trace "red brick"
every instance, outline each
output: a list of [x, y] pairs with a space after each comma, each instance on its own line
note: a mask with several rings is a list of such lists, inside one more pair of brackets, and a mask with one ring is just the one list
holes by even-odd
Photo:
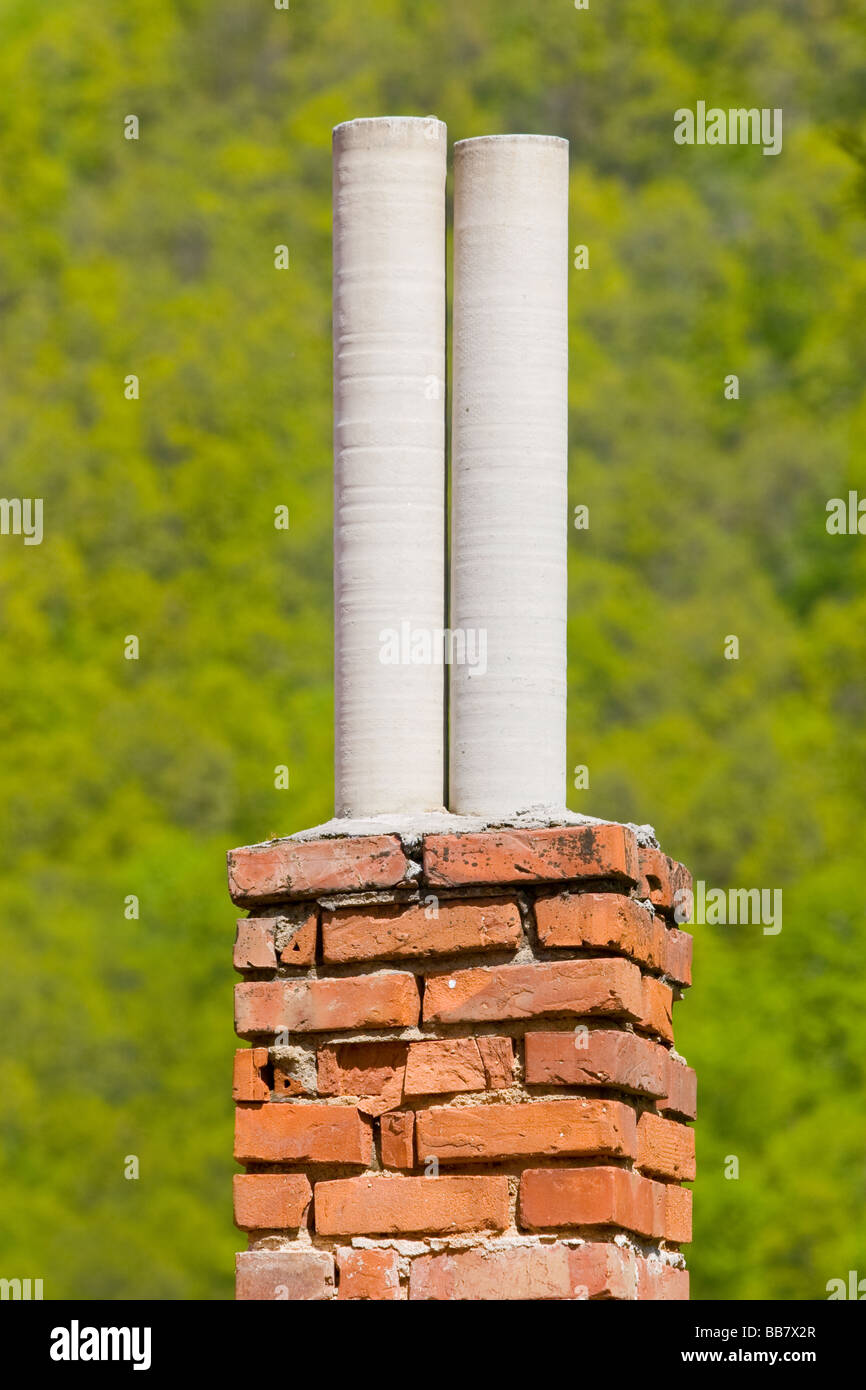
[[452, 1094], [506, 1088], [513, 1084], [514, 1049], [512, 1039], [508, 1037], [477, 1036], [421, 1041], [409, 1045], [404, 1087], [406, 1095]]
[[534, 905], [539, 942], [542, 946], [552, 948], [590, 948], [620, 952], [659, 971], [662, 966], [662, 939], [665, 928], [661, 921], [657, 923], [649, 911], [633, 899], [614, 893], [561, 892], [554, 895], [539, 896]]
[[679, 984], [689, 986], [692, 982], [692, 974], [691, 970], [693, 949], [693, 938], [691, 934], [669, 926], [665, 929], [662, 972]]
[[636, 1164], [640, 1169], [664, 1178], [691, 1181], [695, 1176], [695, 1132], [687, 1126], [651, 1113], [643, 1114], [638, 1122]]
[[665, 1193], [665, 1224], [668, 1231], [667, 1239], [673, 1243], [681, 1244], [692, 1242], [692, 1211], [693, 1195], [690, 1189], [671, 1183], [662, 1183]]
[[[675, 860], [667, 859], [671, 878], [671, 889], [674, 914], [682, 907], [684, 902], [690, 906], [693, 900], [693, 877], [687, 867]], [[688, 920], [688, 916], [681, 917], [682, 921]]]
[[571, 1247], [560, 1244], [495, 1246], [418, 1257], [412, 1261], [409, 1298], [413, 1300], [459, 1301], [624, 1299], [635, 1300], [637, 1290], [636, 1258], [632, 1251], [606, 1243]]
[[697, 1078], [694, 1069], [670, 1057], [668, 1064], [666, 1097], [658, 1101], [656, 1109], [663, 1114], [672, 1113], [694, 1121], [696, 1116], [697, 1086]]
[[234, 1221], [243, 1230], [278, 1230], [299, 1228], [312, 1197], [312, 1187], [303, 1174], [234, 1174], [233, 1182]]
[[498, 884], [591, 878], [621, 878], [635, 883], [639, 874], [637, 844], [633, 831], [616, 824], [587, 825], [528, 830], [509, 829], [460, 835], [428, 835], [424, 837], [423, 864], [425, 880], [432, 885]]
[[323, 914], [323, 941], [324, 959], [329, 962], [346, 962], [380, 959], [413, 958], [467, 951], [515, 949], [521, 940], [521, 918], [516, 902], [500, 899], [488, 899], [480, 902], [455, 901], [439, 903], [437, 916], [427, 917], [428, 908], [422, 903], [340, 908]]
[[667, 1085], [669, 1054], [658, 1044], [635, 1034], [614, 1029], [594, 1029], [578, 1032], [529, 1032], [525, 1040], [525, 1081], [531, 1085], [611, 1086], [655, 1097], [664, 1095]]
[[672, 1010], [673, 1002], [673, 993], [670, 986], [652, 976], [644, 976], [642, 983], [642, 1008], [638, 1026], [660, 1037], [668, 1042], [673, 1042]]
[[372, 1154], [372, 1128], [354, 1107], [298, 1102], [272, 1103], [260, 1106], [237, 1108], [235, 1114], [235, 1159], [241, 1163], [270, 1162], [291, 1162], [369, 1164]]
[[419, 1162], [433, 1155], [443, 1162], [470, 1162], [541, 1155], [588, 1155], [633, 1156], [635, 1152], [635, 1119], [633, 1109], [620, 1102], [580, 1098], [523, 1104], [498, 1104], [432, 1107], [416, 1115], [417, 1150]]
[[320, 1094], [359, 1097], [359, 1107], [364, 1113], [377, 1116], [399, 1105], [403, 1094], [403, 1078], [408, 1045], [401, 1041], [382, 1041], [325, 1045], [318, 1050], [317, 1081]]
[[537, 1231], [553, 1228], [618, 1227], [644, 1237], [678, 1242], [691, 1240], [691, 1193], [674, 1185], [657, 1182], [625, 1169], [606, 1166], [575, 1169], [527, 1169], [521, 1177], [519, 1193], [519, 1221], [525, 1229]]
[[428, 977], [424, 1002], [424, 1022], [485, 1021], [557, 1016], [603, 1015], [631, 1019], [640, 1019], [643, 1007], [640, 970], [633, 962], [617, 958], [595, 958], [519, 965], [481, 967]]
[[405, 1094], [414, 1096], [432, 1094], [469, 1092], [483, 1090], [487, 1087], [487, 1075], [477, 1041], [473, 1036], [416, 1042], [409, 1044], [404, 1085]]
[[678, 983], [691, 983], [691, 935], [669, 928], [662, 917], [653, 915], [638, 902], [620, 894], [564, 892], [537, 898], [534, 908], [540, 945], [550, 948], [591, 948], [621, 953], [654, 971], [668, 975]]
[[261, 1074], [261, 1069], [268, 1064], [269, 1054], [267, 1048], [236, 1049], [234, 1056], [233, 1083], [233, 1099], [237, 1102], [259, 1102], [269, 1100], [271, 1092]]
[[383, 1114], [380, 1121], [381, 1161], [384, 1168], [395, 1169], [411, 1169], [415, 1166], [414, 1145], [414, 1134], [415, 1116], [412, 1110], [387, 1112]]
[[236, 1254], [236, 1300], [310, 1301], [328, 1299], [334, 1295], [334, 1257], [325, 1251], [306, 1249], [302, 1251], [286, 1251], [254, 1250]]
[[657, 1257], [651, 1256], [646, 1259], [638, 1259], [638, 1299], [642, 1301], [685, 1301], [689, 1299], [689, 1272], [661, 1262]]
[[692, 892], [692, 876], [686, 867], [654, 848], [640, 847], [638, 852], [640, 875], [638, 891], [640, 897], [649, 899], [657, 909], [668, 912], [673, 911], [677, 901], [677, 893]]
[[358, 1097], [356, 1104], [361, 1113], [372, 1118], [377, 1118], [399, 1105], [402, 1099], [402, 1093], [395, 1091], [391, 1093], [384, 1093], [378, 1096]]
[[337, 1251], [338, 1281], [338, 1300], [359, 1300], [392, 1301], [401, 1299], [398, 1254], [392, 1250], [359, 1249], [343, 1248]]
[[282, 965], [292, 967], [311, 966], [315, 960], [318, 926], [318, 908], [302, 905], [294, 908], [287, 908], [286, 912], [276, 919], [276, 941], [279, 948], [279, 958]]
[[235, 986], [234, 996], [235, 1010], [235, 1029], [239, 1036], [250, 1037], [263, 1033], [277, 1033], [281, 1027], [280, 1020], [285, 1012], [285, 991], [283, 981], [274, 980], [262, 982], [244, 982]]
[[412, 1026], [418, 1022], [420, 1003], [417, 985], [413, 974], [385, 971], [351, 978], [244, 982], [235, 987], [235, 1027], [240, 1037], [250, 1037], [284, 1031], [297, 1032], [336, 1031], [355, 1028]]
[[671, 884], [668, 858], [658, 849], [653, 847], [639, 846], [638, 852], [640, 875], [638, 888], [639, 896], [644, 899], [649, 899], [657, 907], [671, 906]]
[[514, 1056], [514, 1046], [511, 1038], [486, 1035], [480, 1035], [476, 1039], [480, 1055], [485, 1068], [487, 1088], [492, 1089], [507, 1089], [513, 1084]]
[[508, 1179], [500, 1176], [412, 1177], [367, 1174], [359, 1177], [317, 1183], [314, 1194], [316, 1231], [322, 1235], [444, 1234], [485, 1230], [505, 1230], [509, 1219]]
[[409, 862], [396, 835], [377, 835], [303, 842], [287, 839], [238, 848], [227, 853], [230, 896], [237, 905], [245, 905], [291, 898], [313, 898], [325, 893], [390, 888], [406, 880]]
[[245, 919], [239, 919], [236, 924], [236, 935], [233, 953], [233, 964], [236, 971], [241, 972], [252, 969], [274, 969], [276, 965], [275, 936], [274, 918], [262, 918], [250, 917]]

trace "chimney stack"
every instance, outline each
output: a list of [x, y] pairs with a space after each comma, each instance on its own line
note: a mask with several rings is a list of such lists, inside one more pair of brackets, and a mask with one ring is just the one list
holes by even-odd
[[566, 736], [568, 265], [568, 141], [547, 136], [509, 135], [466, 140], [455, 145], [451, 624], [453, 630], [486, 632], [486, 668], [482, 675], [465, 663], [451, 667], [450, 742], [450, 810], [506, 819], [531, 806], [565, 808]]
[[406, 644], [406, 633], [442, 631], [445, 623], [445, 216], [446, 128], [439, 120], [402, 117], [351, 121], [335, 128], [333, 144], [334, 548], [335, 630], [335, 813], [339, 816], [359, 817], [440, 809], [444, 806], [444, 688], [442, 665], [393, 659], [393, 644]]
[[[672, 1006], [691, 981], [691, 936], [680, 928], [692, 881], [686, 869], [660, 852], [650, 827], [601, 822], [565, 809], [568, 144], [548, 136], [494, 136], [460, 142], [455, 155], [451, 616], [446, 618], [444, 406], [445, 127], [433, 118], [349, 121], [334, 132], [334, 337], [336, 817], [322, 826], [228, 853], [229, 894], [249, 915], [237, 921], [235, 1028], [252, 1045], [235, 1053], [235, 1222], [249, 1240], [236, 1262], [239, 1300], [651, 1300], [689, 1297], [682, 1245], [690, 1241], [696, 1075], [673, 1049]], [[444, 808], [444, 692], [450, 674], [450, 809]], [[443, 666], [444, 653], [475, 657]]]

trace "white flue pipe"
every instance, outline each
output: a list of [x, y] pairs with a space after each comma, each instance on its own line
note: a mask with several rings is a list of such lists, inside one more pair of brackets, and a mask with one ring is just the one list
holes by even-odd
[[548, 136], [508, 135], [465, 140], [455, 145], [453, 362], [452, 371], [452, 508], [451, 629], [466, 632], [467, 649], [478, 655], [486, 632], [486, 661], [452, 665], [450, 683], [450, 808], [453, 812], [507, 818], [532, 805], [565, 806], [566, 778], [568, 141]]
[[444, 627], [445, 393], [445, 217], [446, 127], [434, 118], [359, 119], [335, 127], [333, 142], [333, 208], [335, 709], [335, 810], [342, 817], [441, 809], [444, 799], [444, 671], [424, 637]]

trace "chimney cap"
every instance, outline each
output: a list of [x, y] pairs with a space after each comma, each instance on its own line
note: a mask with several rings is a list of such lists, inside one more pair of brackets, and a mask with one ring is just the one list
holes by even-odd
[[333, 143], [349, 141], [356, 136], [361, 138], [381, 136], [386, 137], [402, 136], [410, 138], [421, 133], [428, 142], [431, 138], [430, 132], [435, 129], [438, 138], [444, 135], [447, 129], [446, 125], [434, 114], [424, 116], [398, 116], [360, 117], [337, 124], [333, 129], [332, 135]]
[[469, 146], [479, 145], [494, 142], [529, 143], [544, 144], [569, 148], [569, 142], [567, 138], [547, 134], [529, 133], [504, 133], [472, 137], [455, 142], [454, 147], [455, 152]]

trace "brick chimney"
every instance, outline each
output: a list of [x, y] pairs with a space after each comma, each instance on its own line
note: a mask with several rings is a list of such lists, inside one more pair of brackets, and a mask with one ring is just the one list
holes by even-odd
[[[461, 1300], [685, 1299], [689, 1293], [681, 1246], [690, 1239], [695, 1075], [673, 1049], [672, 1004], [690, 982], [691, 936], [679, 929], [673, 908], [690, 875], [660, 851], [649, 828], [601, 822], [565, 809], [566, 430], [568, 144], [540, 136], [487, 136], [455, 147], [451, 627], [445, 628], [445, 127], [432, 117], [352, 121], [334, 131], [335, 819], [313, 829], [228, 853], [231, 901], [250, 913], [236, 925], [236, 1032], [251, 1045], [235, 1053], [235, 1222], [249, 1240], [236, 1262], [238, 1299]], [[450, 728], [445, 748], [445, 694], [450, 678]]]

